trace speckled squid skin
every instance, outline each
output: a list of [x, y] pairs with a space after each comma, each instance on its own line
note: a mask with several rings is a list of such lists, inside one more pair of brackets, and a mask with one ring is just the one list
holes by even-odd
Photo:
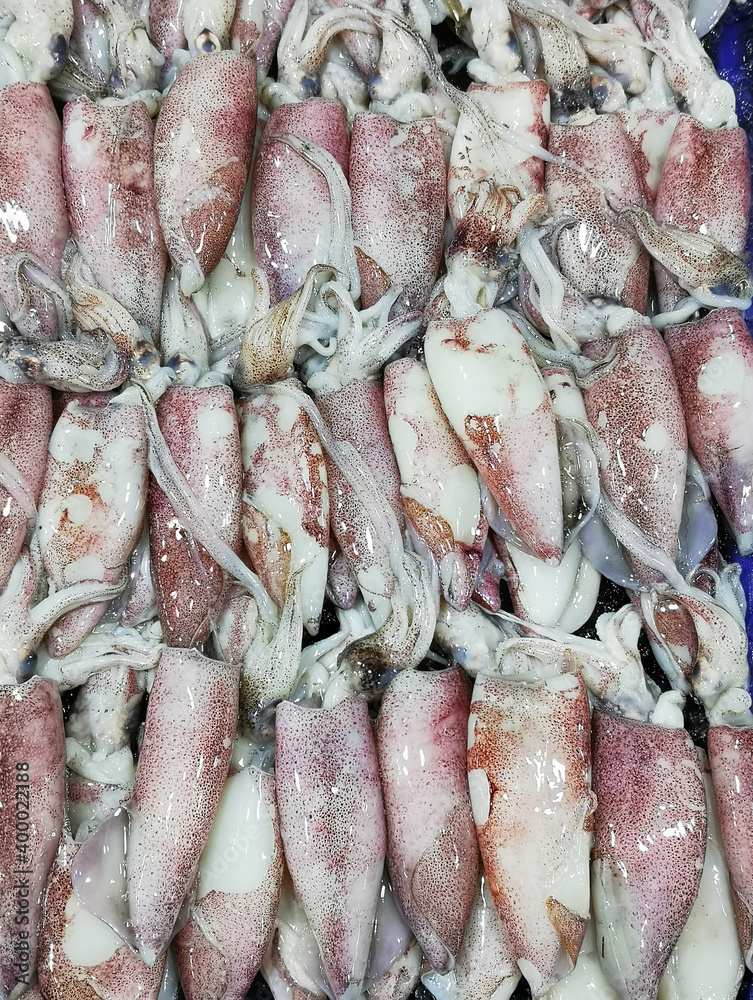
[[488, 879], [483, 874], [476, 894], [463, 943], [457, 957], [455, 971], [461, 1000], [508, 1000], [520, 979], [520, 972], [512, 953], [489, 890]]
[[[502, 140], [490, 142], [489, 138], [464, 112], [459, 119], [451, 151], [447, 191], [450, 218], [457, 228], [451, 247], [453, 252], [470, 251], [482, 257], [508, 247], [513, 243], [525, 223], [535, 216], [546, 213], [546, 203], [541, 194], [544, 182], [544, 163], [539, 157], [531, 156]], [[489, 118], [545, 148], [548, 140], [550, 113], [549, 88], [543, 80], [508, 82], [500, 86], [472, 84], [467, 91]]]
[[[347, 441], [354, 447], [369, 470], [394, 513], [401, 528], [404, 522], [404, 513], [400, 489], [400, 477], [389, 436], [382, 386], [377, 381], [355, 380], [338, 390], [317, 399], [318, 408], [335, 438]], [[386, 540], [379, 537], [360, 500], [336, 464], [327, 455], [326, 462], [330, 502], [330, 526], [342, 553], [351, 565], [360, 582], [368, 575], [370, 581], [372, 571], [377, 571], [384, 586], [389, 589], [392, 576]]]
[[386, 834], [377, 755], [366, 700], [350, 697], [331, 709], [309, 709], [284, 701], [278, 706], [275, 744], [278, 812], [287, 866], [320, 949], [322, 961], [336, 999], [358, 997], [366, 970], [386, 848]]
[[[576, 223], [562, 230], [555, 245], [561, 271], [584, 295], [611, 298], [643, 314], [646, 308], [649, 272], [649, 258], [636, 236], [610, 220], [602, 209], [601, 193], [594, 183], [570, 169], [547, 163], [545, 174], [545, 192], [555, 220], [575, 219]], [[551, 125], [548, 152], [561, 156], [586, 169], [606, 189], [615, 206], [641, 205], [642, 188], [631, 145], [616, 116], [599, 114], [591, 123], [575, 126]]]
[[107, 31], [102, 13], [92, 0], [73, 0], [73, 28], [70, 41], [69, 56], [77, 61], [89, 85], [101, 93], [106, 91], [109, 66], [109, 48], [107, 42]]
[[432, 967], [443, 974], [451, 969], [464, 938], [480, 873], [480, 861], [468, 790], [466, 760], [467, 731], [470, 696], [468, 682], [460, 666], [437, 672], [402, 671], [393, 681], [384, 695], [377, 722], [376, 737], [388, 832], [388, 865], [391, 882], [400, 907]]
[[[47, 460], [47, 448], [52, 428], [52, 411], [50, 388], [38, 385], [12, 385], [0, 379], [0, 455], [15, 467], [30, 499], [35, 503], [39, 501]], [[29, 520], [27, 511], [0, 485], [0, 589], [4, 588], [16, 560], [26, 539]], [[34, 414], [34, 420], [29, 420], [29, 414]]]
[[[147, 445], [144, 413], [138, 397], [125, 392], [119, 397], [99, 399], [87, 397], [69, 402], [50, 435], [47, 465], [39, 506], [40, 545], [46, 573], [57, 590], [81, 581], [118, 582], [138, 539], [146, 513], [147, 475]], [[107, 601], [71, 611], [58, 620], [47, 635], [47, 646], [51, 655], [60, 657], [76, 648], [106, 612]]]
[[[688, 232], [699, 233], [712, 237], [737, 256], [744, 256], [751, 194], [750, 168], [746, 136], [742, 128], [708, 129], [688, 115], [681, 115], [674, 129], [660, 177], [653, 214], [657, 222], [674, 226]], [[661, 307], [668, 310], [687, 295], [664, 270], [658, 265], [655, 269]]]
[[130, 798], [132, 789], [129, 784], [112, 784], [89, 780], [69, 769], [67, 777], [67, 806], [69, 823], [74, 836], [80, 841], [84, 833], [95, 830], [97, 826], [115, 811], [126, 804]]
[[17, 280], [19, 259], [29, 259], [54, 279], [60, 280], [62, 254], [69, 235], [69, 227], [61, 169], [61, 127], [47, 87], [40, 84], [18, 84], [3, 88], [0, 94], [0, 247], [0, 295], [22, 335], [39, 340], [57, 340], [58, 314], [50, 295], [21, 278], [22, 287], [26, 290], [25, 301], [19, 290]]
[[706, 752], [696, 746], [706, 796], [707, 826], [704, 865], [698, 895], [665, 970], [659, 989], [658, 1000], [679, 1000], [707, 997], [717, 1000], [736, 1000], [745, 969], [744, 956], [737, 936], [734, 893], [730, 883], [728, 863], [722, 838], [710, 766]]
[[597, 799], [594, 854], [592, 864], [592, 896], [596, 923], [597, 947], [603, 969], [619, 997], [629, 1000], [655, 1000], [662, 974], [698, 893], [705, 855], [706, 833], [705, 790], [694, 746], [685, 729], [670, 729], [614, 716], [597, 709], [593, 718], [594, 789]]
[[419, 946], [411, 936], [412, 946], [396, 959], [385, 973], [369, 986], [366, 994], [370, 1000], [408, 1000], [418, 985], [421, 975], [423, 954]]
[[689, 442], [706, 478], [736, 537], [741, 553], [746, 555], [753, 551], [753, 442], [750, 431], [750, 415], [753, 404], [753, 343], [741, 314], [732, 308], [711, 311], [699, 321], [666, 328], [665, 340], [673, 365], [683, 405]]
[[[216, 531], [234, 551], [239, 552], [241, 544], [241, 499], [242, 465], [238, 424], [232, 391], [227, 385], [213, 386], [175, 386], [165, 392], [156, 408], [159, 425], [172, 456]], [[168, 645], [188, 647], [204, 640], [209, 633], [212, 619], [220, 610], [225, 582], [224, 573], [201, 545], [193, 541], [179, 521], [168, 499], [154, 479], [150, 476], [149, 497], [149, 514], [151, 558], [161, 622]]]
[[[517, 327], [503, 311], [491, 309], [479, 313], [469, 319], [430, 323], [425, 335], [425, 359], [435, 391], [449, 421], [502, 510], [532, 552], [540, 558], [558, 563], [562, 555], [563, 533], [562, 494], [556, 426], [550, 398], [534, 360]], [[540, 461], [531, 464], [532, 448]]]
[[[638, 526], [661, 551], [674, 560], [678, 551], [678, 534], [682, 513], [687, 461], [687, 437], [682, 405], [668, 351], [660, 334], [651, 327], [636, 321], [623, 330], [616, 341], [617, 359], [613, 368], [583, 394], [588, 418], [604, 448], [599, 471], [602, 488], [622, 515]], [[585, 345], [582, 352], [591, 359], [603, 358], [613, 341], [603, 340]], [[649, 583], [661, 579], [657, 572], [632, 559], [632, 566], [641, 579]]]
[[675, 126], [682, 116], [677, 110], [662, 110], [644, 109], [639, 111], [620, 110], [616, 115], [632, 147], [635, 165], [640, 178], [643, 196], [646, 206], [653, 210], [664, 164], [666, 159]]
[[438, 128], [431, 118], [403, 125], [384, 114], [369, 112], [355, 115], [350, 148], [350, 183], [352, 202], [352, 221], [361, 285], [362, 308], [369, 308], [392, 285], [403, 289], [393, 311], [423, 310], [433, 286], [442, 257], [445, 207], [446, 173], [443, 151]]
[[254, 61], [227, 49], [198, 56], [188, 62], [165, 98], [155, 129], [154, 168], [159, 219], [171, 260], [179, 276], [182, 294], [190, 295], [200, 287], [222, 257], [236, 222], [247, 178], [254, 139], [256, 116], [256, 75]]
[[157, 1000], [165, 964], [164, 957], [151, 968], [142, 963], [113, 931], [84, 908], [73, 892], [71, 881], [71, 867], [79, 846], [64, 832], [58, 853], [47, 881], [43, 922], [40, 933], [38, 974], [40, 991], [44, 1000], [100, 1000], [103, 996], [109, 1000]]
[[182, 47], [184, 39], [181, 11], [185, 0], [149, 0], [149, 35], [153, 44], [164, 57], [167, 64], [170, 60], [174, 51]]
[[331, 229], [330, 195], [325, 177], [291, 148], [270, 137], [276, 134], [291, 133], [321, 147], [331, 154], [348, 178], [350, 142], [345, 108], [338, 102], [317, 98], [312, 98], [297, 104], [284, 104], [274, 110], [266, 126], [255, 162], [252, 190], [252, 229], [256, 258], [269, 283], [270, 299], [272, 306], [290, 296], [302, 285], [311, 266], [317, 263], [327, 263]]
[[254, 52], [257, 66], [257, 77], [262, 78], [268, 75], [288, 15], [293, 5], [293, 0], [264, 0], [263, 11], [259, 12], [259, 5], [252, 0], [238, 0], [234, 18], [231, 28], [231, 47], [242, 52]]
[[97, 283], [119, 301], [142, 327], [146, 327], [154, 338], [158, 333], [167, 254], [158, 218], [154, 184], [153, 125], [146, 107], [140, 100], [114, 105], [97, 104], [84, 97], [65, 103], [63, 113], [63, 175], [72, 234]]
[[457, 610], [464, 610], [470, 602], [475, 587], [488, 527], [482, 511], [477, 475], [466, 451], [445, 416], [425, 365], [414, 359], [405, 358], [387, 365], [384, 375], [384, 392], [389, 431], [402, 480], [401, 493], [406, 516], [433, 554], [439, 570], [444, 596]]
[[734, 728], [726, 726], [713, 726], [708, 729], [707, 741], [709, 758], [721, 832], [732, 888], [738, 934], [747, 967], [753, 970], [753, 830], [750, 819], [753, 803], [753, 731], [749, 728]]
[[16, 997], [25, 989], [16, 990], [17, 985], [31, 980], [36, 967], [38, 930], [42, 912], [42, 895], [61, 837], [65, 806], [65, 737], [61, 702], [57, 687], [51, 680], [35, 677], [21, 685], [0, 685], [0, 801], [3, 805], [0, 817], [0, 996]]
[[326, 585], [329, 555], [329, 498], [325, 460], [320, 442], [304, 409], [290, 397], [272, 392], [259, 392], [241, 400], [238, 407], [241, 426], [241, 440], [244, 470], [242, 527], [244, 541], [252, 562], [270, 596], [281, 609], [284, 604], [291, 571], [301, 570], [302, 602], [305, 626], [314, 635], [318, 629]]
[[588, 698], [582, 677], [570, 674], [530, 683], [478, 675], [470, 705], [467, 758], [470, 790], [482, 859], [493, 898], [513, 954], [536, 998], [574, 968], [589, 917], [589, 857], [592, 839], [594, 801], [591, 789], [591, 754]]
[[700, 231], [712, 236], [734, 253], [740, 255], [744, 252], [747, 227], [746, 222], [750, 206], [750, 170], [745, 133], [742, 128], [708, 129], [688, 115], [681, 115], [673, 133], [659, 183], [654, 214], [657, 220], [693, 232]]
[[166, 950], [185, 896], [195, 876], [201, 853], [209, 834], [228, 772], [237, 721], [240, 668], [204, 657], [197, 650], [167, 649], [163, 654], [152, 685], [131, 803], [127, 856], [128, 905], [134, 941], [140, 957], [152, 966]]
[[[188, 923], [176, 937], [174, 946], [183, 989], [187, 1000], [204, 1000], [209, 997], [219, 1000], [244, 1000], [274, 934], [276, 913], [279, 902], [284, 862], [276, 808], [274, 776], [252, 767], [229, 778], [227, 787], [234, 782], [248, 782], [254, 796], [243, 796], [248, 805], [228, 820], [221, 831], [213, 829], [199, 866], [197, 901], [191, 905]], [[242, 862], [253, 857], [250, 877], [242, 869]], [[222, 799], [215, 819], [222, 817]], [[223, 840], [225, 831], [236, 838]]]
[[[382, 384], [371, 380], [353, 380], [340, 389], [318, 398], [317, 405], [333, 434], [338, 438], [350, 442], [359, 454], [370, 471], [387, 499], [401, 527], [404, 519], [403, 507], [400, 492], [400, 477], [387, 429], [387, 421]], [[328, 462], [328, 471], [332, 472], [332, 464]]]

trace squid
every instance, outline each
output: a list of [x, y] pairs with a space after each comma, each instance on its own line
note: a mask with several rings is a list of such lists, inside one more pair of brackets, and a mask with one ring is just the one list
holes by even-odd
[[[324, 9], [311, 9], [308, 0], [295, 0], [289, 10], [277, 49], [278, 79], [263, 96], [265, 100], [272, 102], [292, 103], [309, 98], [324, 89], [331, 49], [338, 48], [336, 37], [345, 32], [361, 31], [378, 34], [370, 10], [348, 5]], [[339, 50], [346, 87], [338, 88], [335, 81], [334, 94], [343, 105], [353, 100], [353, 92], [366, 95], [366, 88], [354, 62], [347, 51]]]
[[446, 976], [439, 976], [435, 973], [427, 973], [422, 978], [423, 984], [438, 1000], [509, 1000], [520, 980], [521, 974], [513, 955], [490, 893], [488, 879], [482, 873], [464, 939], [458, 954], [455, 969]]
[[101, 13], [107, 40], [109, 73], [107, 80], [107, 92], [116, 98], [129, 98], [154, 89], [164, 60], [158, 50], [153, 46], [146, 29], [146, 12], [137, 0], [96, 0], [97, 9]]
[[181, 14], [182, 3], [178, 0], [150, 0], [149, 9], [149, 22], [150, 36], [154, 45], [163, 57], [165, 65], [169, 65], [174, 52], [182, 47], [184, 37]]
[[[125, 585], [125, 566], [141, 532], [146, 510], [147, 469], [146, 464], [147, 441], [143, 410], [132, 388], [109, 400], [106, 396], [71, 401], [58, 419], [50, 439], [47, 468], [39, 504], [40, 546], [45, 569], [54, 591], [86, 581]], [[107, 610], [106, 600], [71, 612], [59, 619], [46, 639], [51, 655], [61, 656], [77, 647]]]
[[[681, 115], [674, 128], [661, 172], [653, 213], [657, 223], [689, 233], [697, 233], [712, 238], [734, 256], [744, 256], [750, 203], [750, 170], [746, 136], [741, 128], [710, 129], [687, 115]], [[656, 271], [660, 303], [663, 311], [671, 312], [686, 295], [659, 266]], [[688, 197], [693, 199], [692, 211], [688, 205]]]
[[545, 190], [556, 222], [562, 222], [563, 226], [556, 241], [556, 256], [563, 274], [586, 296], [607, 298], [620, 303], [642, 314], [646, 309], [649, 269], [648, 256], [636, 236], [626, 231], [607, 215], [602, 206], [605, 197], [621, 206], [641, 205], [641, 185], [631, 146], [618, 120], [613, 115], [592, 115], [581, 123], [564, 125], [554, 124], [550, 130], [548, 151], [587, 171], [586, 177], [573, 168], [551, 163], [546, 165]]
[[[127, 662], [128, 657], [124, 656], [125, 664], [95, 670], [81, 687], [66, 726], [68, 768], [82, 777], [100, 784], [128, 790], [132, 785], [134, 774], [133, 756], [130, 746], [133, 724], [144, 693], [145, 682]], [[80, 835], [80, 826], [76, 825], [75, 836]]]
[[[332, 433], [341, 440], [349, 441], [364, 460], [387, 500], [401, 528], [405, 516], [399, 490], [400, 479], [396, 461], [390, 443], [382, 387], [379, 383], [364, 379], [356, 379], [330, 393], [322, 394], [318, 400], [318, 407]], [[347, 551], [346, 546], [358, 545], [352, 536], [353, 529], [341, 512], [345, 490], [342, 474], [331, 461], [329, 466], [333, 487], [337, 485], [340, 521], [335, 529], [342, 550]]]
[[250, 765], [231, 775], [226, 781], [208, 838], [199, 862], [195, 899], [190, 905], [187, 925], [176, 936], [175, 949], [182, 986], [188, 1000], [209, 995], [226, 1000], [244, 1000], [273, 936], [283, 874], [283, 857], [275, 798], [274, 777]]
[[134, 713], [144, 692], [143, 683], [129, 663], [94, 672], [80, 689], [74, 710], [66, 722], [66, 755], [68, 759], [68, 821], [47, 884], [39, 946], [39, 984], [44, 1000], [62, 1000], [73, 992], [89, 997], [107, 996], [116, 999], [134, 995], [156, 998], [163, 978], [164, 958], [149, 969], [108, 925], [84, 908], [72, 889], [71, 874], [80, 845], [112, 811], [123, 806], [131, 796], [134, 766], [129, 744]]
[[235, 8], [234, 0], [212, 0], [208, 2], [192, 0], [184, 4], [173, 0], [151, 0], [149, 8], [149, 24], [151, 36], [168, 65], [177, 49], [183, 49], [186, 42], [192, 54], [206, 53], [229, 47]]
[[655, 997], [665, 969], [699, 892], [706, 847], [706, 812], [704, 784], [695, 749], [679, 718], [669, 712], [659, 725], [658, 710], [653, 713], [654, 725], [621, 718], [599, 710], [594, 713], [593, 734], [594, 786], [596, 798], [594, 857], [592, 864], [592, 890], [598, 950], [604, 971], [617, 994], [633, 1000], [648, 1000]]
[[105, 96], [110, 67], [109, 58], [108, 31], [103, 16], [92, 0], [75, 0], [72, 5], [73, 25], [67, 52], [67, 60], [60, 73], [50, 81], [50, 89], [54, 96], [63, 101], [73, 100], [85, 95], [94, 100]]
[[726, 124], [736, 124], [734, 91], [729, 83], [718, 76], [709, 57], [686, 18], [684, 8], [671, 0], [631, 0], [631, 11], [641, 33], [658, 56], [662, 75], [680, 107], [686, 106], [694, 118], [709, 128], [718, 128]]
[[139, 99], [124, 103], [97, 104], [83, 97], [64, 105], [62, 163], [71, 232], [96, 284], [115, 298], [153, 341], [158, 334], [167, 254], [157, 214], [153, 156], [154, 128], [146, 105]]
[[[196, 501], [201, 504], [211, 525], [230, 549], [237, 553], [241, 546], [241, 493], [242, 471], [240, 438], [232, 391], [215, 376], [208, 376], [196, 386], [175, 386], [166, 391], [156, 409], [160, 429], [175, 461]], [[223, 602], [226, 585], [224, 572], [182, 521], [156, 479], [152, 477], [149, 488], [149, 515], [151, 558], [161, 622], [169, 645], [189, 647], [206, 638]]]
[[[672, 565], [677, 555], [687, 462], [687, 436], [682, 405], [668, 351], [659, 333], [638, 318], [630, 317], [620, 331], [615, 345], [617, 352], [614, 366], [583, 393], [586, 413], [599, 441], [600, 477], [603, 491], [620, 516], [641, 529], [656, 548]], [[636, 577], [648, 584], [663, 578], [661, 568], [646, 565], [635, 552], [629, 552], [630, 562]], [[586, 345], [583, 350], [592, 359], [604, 357], [610, 345], [605, 339]]]
[[334, 1000], [359, 996], [366, 974], [373, 927], [378, 902], [386, 847], [386, 836], [378, 760], [365, 700], [348, 698], [329, 709], [311, 709], [283, 701], [277, 709], [276, 740], [276, 786], [282, 841], [295, 892], [302, 903], [318, 946], [325, 975]]
[[[481, 307], [493, 305], [498, 281], [493, 280], [491, 289], [486, 287], [489, 276], [480, 274], [476, 288], [469, 265], [473, 260], [495, 270], [497, 264], [496, 257], [509, 249], [525, 224], [546, 214], [546, 200], [543, 194], [545, 166], [538, 155], [548, 142], [550, 114], [549, 91], [543, 81], [514, 80], [499, 86], [470, 86], [467, 104], [459, 119], [452, 145], [448, 175], [448, 201], [450, 218], [455, 228], [450, 248], [449, 273], [444, 288], [452, 304], [455, 316], [466, 317]], [[458, 256], [463, 266], [453, 265], [453, 257]]]
[[261, 12], [258, 4], [251, 0], [241, 0], [236, 7], [231, 29], [231, 43], [232, 47], [246, 53], [253, 53], [256, 60], [258, 77], [265, 77], [268, 73], [288, 15], [293, 4], [293, 0], [265, 0]]
[[304, 625], [312, 636], [318, 631], [325, 593], [329, 556], [329, 499], [326, 464], [321, 445], [306, 413], [294, 400], [270, 387], [255, 392], [240, 402], [241, 438], [244, 472], [243, 512], [242, 521], [244, 542], [263, 583], [279, 608], [283, 608], [292, 578], [300, 573], [301, 602]]
[[400, 288], [400, 295], [393, 307], [393, 314], [399, 311], [411, 312], [424, 307], [434, 283], [442, 256], [442, 247], [446, 182], [444, 158], [438, 127], [430, 118], [402, 126], [386, 115], [366, 112], [354, 118], [350, 147], [349, 178], [353, 232], [360, 276], [362, 306], [366, 308], [376, 303], [390, 287]]
[[341, 680], [377, 697], [392, 671], [418, 665], [428, 649], [436, 612], [434, 589], [427, 564], [403, 544], [402, 531], [404, 519], [398, 467], [389, 440], [382, 387], [368, 377], [417, 330], [418, 319], [406, 314], [386, 323], [387, 313], [398, 294], [392, 289], [374, 306], [358, 314], [349, 292], [338, 281], [323, 285], [319, 304], [329, 321], [338, 320], [339, 330], [335, 349], [322, 371], [313, 371], [307, 382], [316, 395], [317, 406], [307, 405], [326, 453], [333, 533], [365, 600], [376, 632], [353, 644], [341, 664]]
[[[518, 327], [505, 312], [493, 308], [466, 320], [433, 321], [425, 334], [425, 357], [432, 383], [449, 423], [459, 437], [501, 509], [525, 545], [538, 557], [556, 565], [562, 557], [564, 534], [558, 452], [554, 414], [543, 380]], [[534, 441], [540, 462], [531, 468], [529, 446]]]
[[749, 777], [749, 768], [753, 747], [753, 728], [728, 725], [712, 725], [708, 732], [708, 753], [721, 834], [728, 866], [737, 931], [746, 966], [750, 969], [753, 962], [753, 896], [751, 892], [749, 859], [751, 850], [750, 824], [745, 819], [751, 798], [751, 783]]
[[641, 608], [657, 659], [676, 690], [686, 691], [690, 688], [702, 703], [710, 720], [717, 720], [726, 710], [727, 700], [737, 698], [748, 685], [748, 643], [740, 609], [735, 600], [727, 601], [723, 590], [729, 585], [730, 575], [727, 571], [717, 574], [712, 571], [713, 596], [697, 588], [680, 594], [668, 588], [660, 600], [655, 594], [641, 594]]
[[[36, 521], [36, 508], [42, 490], [47, 458], [47, 448], [52, 428], [52, 402], [49, 388], [37, 385], [11, 385], [1, 379], [0, 384], [0, 447], [2, 470], [0, 474], [0, 491], [2, 522], [0, 534], [0, 587], [4, 588], [27, 537], [29, 527]], [[36, 414], [33, 421], [26, 419], [29, 412]]]
[[248, 174], [255, 130], [256, 81], [253, 61], [229, 50], [200, 55], [186, 64], [162, 105], [154, 134], [154, 175], [159, 221], [173, 268], [179, 279], [181, 293], [187, 296], [198, 290], [221, 258], [236, 222]]
[[530, 26], [535, 28], [542, 67], [542, 73], [550, 88], [553, 112], [558, 120], [567, 119], [590, 107], [592, 100], [589, 62], [577, 33], [554, 12], [544, 9], [542, 5], [524, 0], [511, 0], [509, 8]]
[[70, 326], [70, 308], [62, 283], [62, 258], [69, 231], [61, 165], [62, 130], [47, 87], [36, 83], [20, 83], [0, 89], [0, 194], [2, 235], [0, 265], [0, 295], [11, 320], [23, 336], [36, 340], [57, 340], [59, 332]]
[[274, 937], [262, 963], [262, 974], [276, 1000], [310, 1000], [327, 996], [329, 990], [318, 947], [302, 905], [294, 894], [289, 872], [285, 869], [279, 905], [275, 918]]
[[387, 822], [387, 862], [394, 893], [431, 967], [440, 973], [450, 972], [463, 942], [474, 901], [474, 890], [479, 878], [479, 857], [467, 786], [465, 757], [470, 699], [468, 685], [462, 670], [457, 666], [441, 672], [403, 671], [391, 684], [382, 701], [377, 723], [376, 737]]
[[239, 667], [204, 658], [197, 650], [168, 649], [163, 653], [151, 691], [147, 720], [131, 798], [126, 807], [115, 812], [92, 833], [77, 854], [72, 871], [72, 888], [85, 908], [108, 924], [150, 968], [161, 960], [171, 939], [185, 897], [193, 881], [218, 808], [229, 766], [238, 710]]
[[[331, 263], [330, 254], [337, 253], [336, 243], [344, 238], [340, 228], [350, 223], [339, 215], [343, 198], [347, 197], [346, 208], [350, 208], [347, 187], [350, 143], [345, 110], [339, 103], [319, 98], [312, 98], [297, 104], [284, 104], [274, 110], [266, 126], [254, 167], [252, 221], [252, 229], [256, 258], [268, 281], [272, 306], [290, 297], [303, 283], [312, 265]], [[323, 150], [320, 156], [323, 172], [283, 141], [285, 136], [294, 136]]]
[[684, 410], [690, 445], [726, 518], [734, 533], [741, 554], [746, 555], [753, 551], [753, 512], [749, 511], [750, 484], [753, 477], [753, 467], [746, 453], [748, 446], [747, 422], [744, 417], [747, 407], [747, 394], [753, 362], [753, 346], [743, 318], [735, 309], [723, 309], [711, 312], [701, 320], [666, 328], [665, 340], [676, 375]]
[[488, 526], [482, 510], [479, 486], [475, 470], [463, 446], [451, 428], [443, 412], [425, 365], [416, 360], [407, 358], [390, 363], [385, 370], [384, 390], [388, 427], [402, 482], [400, 490], [407, 520], [429, 550], [438, 567], [444, 596], [454, 607], [463, 610], [468, 606], [477, 583]]
[[696, 900], [667, 965], [659, 986], [658, 1000], [682, 1000], [686, 998], [709, 996], [731, 1000], [737, 996], [744, 969], [744, 963], [735, 925], [735, 910], [719, 820], [708, 758], [702, 749], [696, 747], [705, 790], [707, 817], [706, 844], [703, 871]]
[[397, 904], [389, 880], [384, 878], [377, 912], [367, 974], [367, 994], [371, 1000], [406, 1000], [419, 983], [423, 961], [423, 953], [406, 922]]
[[591, 789], [590, 716], [583, 678], [568, 673], [536, 681], [478, 675], [474, 689], [468, 731], [468, 779], [479, 844], [491, 894], [518, 967], [527, 980], [535, 997], [543, 996], [552, 985], [574, 968], [588, 921], [589, 907], [588, 861], [591, 849], [595, 801]]
[[28, 548], [24, 548], [14, 566], [5, 588], [0, 597], [0, 663], [8, 675], [22, 681], [28, 674], [40, 645], [54, 623], [63, 616], [95, 603], [102, 602], [106, 604], [122, 590], [122, 580], [114, 584], [97, 581], [77, 582], [43, 598], [39, 591], [45, 588], [38, 552], [33, 561]]
[[598, 473], [595, 456], [589, 456], [578, 436], [588, 421], [582, 395], [571, 372], [563, 368], [542, 368], [542, 376], [549, 391], [558, 425], [565, 525], [569, 535], [567, 548], [559, 565], [553, 567], [525, 551], [511, 539], [494, 534], [494, 545], [503, 564], [505, 581], [517, 616], [544, 625], [554, 625], [573, 633], [590, 618], [597, 601], [601, 577], [585, 555], [578, 533], [593, 512], [594, 492], [598, 497]]
[[73, 5], [70, 0], [45, 0], [32, 6], [21, 0], [3, 0], [2, 11], [5, 21], [2, 32], [2, 44], [9, 50], [4, 59], [6, 74], [13, 69], [20, 80], [44, 84], [59, 74], [65, 64], [74, 24]]
[[90, 1000], [105, 996], [110, 1000], [125, 1000], [136, 995], [143, 1000], [157, 1000], [162, 982], [165, 964], [164, 957], [151, 968], [142, 962], [110, 927], [84, 907], [72, 889], [71, 875], [80, 846], [65, 832], [47, 882], [45, 901], [45, 915], [39, 943], [39, 989], [42, 1000], [67, 1000], [74, 995]]

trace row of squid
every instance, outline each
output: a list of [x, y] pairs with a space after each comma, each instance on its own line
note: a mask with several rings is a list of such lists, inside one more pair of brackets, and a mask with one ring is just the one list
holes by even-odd
[[[566, 4], [560, 0], [385, 0], [381, 3], [304, 0], [0, 0], [0, 763], [0, 1000], [169, 1000], [243, 1000], [259, 970], [277, 1000], [406, 1000], [420, 980], [437, 1000], [506, 1000], [524, 979], [532, 995], [550, 1000], [733, 1000], [753, 959], [753, 727], [740, 569], [719, 554], [717, 511], [744, 558], [753, 552], [753, 348], [743, 316], [753, 292], [745, 255], [750, 209], [750, 164], [731, 86], [718, 77], [696, 34], [719, 14], [674, 0]], [[706, 715], [705, 750], [693, 744], [682, 713], [690, 705]], [[628, 600], [592, 623], [603, 579]], [[643, 630], [664, 678], [645, 674], [638, 642]], [[459, 44], [439, 53], [436, 35], [449, 17]], [[441, 70], [448, 63], [474, 81], [462, 91]]]

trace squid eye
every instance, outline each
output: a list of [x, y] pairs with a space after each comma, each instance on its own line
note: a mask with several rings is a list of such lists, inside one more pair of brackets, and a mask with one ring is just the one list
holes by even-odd
[[108, 81], [108, 91], [115, 96], [121, 95], [125, 89], [125, 82], [121, 74], [114, 70], [109, 76]]
[[278, 699], [263, 707], [256, 712], [250, 713], [249, 721], [252, 730], [260, 742], [267, 742], [274, 738], [275, 725], [276, 721], [276, 710], [281, 699]]
[[300, 82], [300, 86], [306, 97], [316, 96], [320, 93], [319, 80], [316, 78], [308, 77], [304, 76]]
[[725, 282], [710, 288], [711, 295], [725, 297], [736, 297], [740, 295], [741, 291], [740, 286], [729, 282]]
[[216, 35], [208, 29], [204, 29], [197, 38], [195, 44], [198, 52], [207, 54], [221, 50], [222, 46]]
[[53, 61], [55, 73], [59, 73], [63, 69], [68, 57], [68, 44], [64, 35], [57, 33], [50, 41], [49, 48]]
[[154, 365], [159, 365], [159, 355], [155, 347], [146, 341], [139, 341], [134, 350], [134, 358], [137, 366], [141, 371], [145, 371]]
[[183, 385], [194, 385], [198, 380], [201, 375], [201, 371], [198, 365], [194, 361], [179, 353], [168, 359], [166, 366], [171, 369], [176, 373], [176, 381]]
[[34, 674], [37, 664], [37, 652], [32, 652], [27, 655], [21, 663], [19, 669], [19, 678], [25, 680], [32, 676]]

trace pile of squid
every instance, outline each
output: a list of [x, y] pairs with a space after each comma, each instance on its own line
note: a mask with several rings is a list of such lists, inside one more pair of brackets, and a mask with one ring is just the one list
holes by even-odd
[[[743, 317], [753, 294], [746, 256], [751, 172], [732, 87], [718, 76], [699, 39], [721, 11], [662, 0], [0, 0], [0, 1000], [243, 1000], [259, 972], [276, 1000], [404, 1000], [419, 987], [441, 1000], [496, 1000], [527, 995], [555, 1000], [733, 1000], [753, 959], [753, 729], [740, 565], [722, 558], [719, 534], [731, 535], [742, 558], [753, 553], [753, 345]], [[614, 603], [598, 615], [599, 591]]]

